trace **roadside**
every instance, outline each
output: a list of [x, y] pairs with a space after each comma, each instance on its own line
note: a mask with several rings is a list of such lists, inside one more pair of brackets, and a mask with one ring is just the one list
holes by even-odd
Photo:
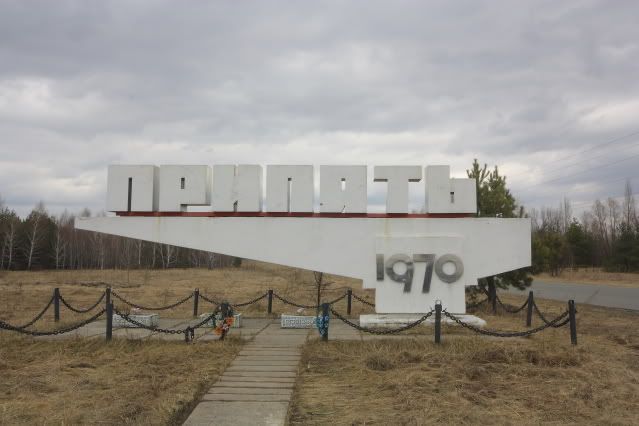
[[536, 298], [543, 298], [561, 301], [575, 300], [577, 304], [589, 304], [613, 308], [617, 308], [639, 310], [639, 287], [616, 287], [607, 285], [579, 283], [559, 282], [548, 282], [535, 280], [530, 287], [523, 290], [518, 290], [510, 287], [507, 292], [511, 294], [524, 295], [532, 290]]
[[589, 284], [602, 285], [617, 287], [634, 288], [639, 288], [639, 273], [629, 273], [607, 272], [600, 268], [579, 268], [574, 270], [569, 268], [564, 270], [557, 276], [553, 276], [547, 273], [538, 274], [534, 276], [534, 281], [541, 281], [549, 283], [555, 282], [562, 283]]

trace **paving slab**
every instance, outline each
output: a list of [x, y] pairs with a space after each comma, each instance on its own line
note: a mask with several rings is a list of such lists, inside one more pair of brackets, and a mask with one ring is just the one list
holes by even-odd
[[278, 426], [285, 423], [288, 409], [288, 402], [243, 402], [221, 401], [202, 401], [195, 409], [184, 424], [186, 426], [230, 425], [237, 426], [252, 426], [260, 424], [267, 426]]
[[254, 395], [260, 396], [263, 395], [273, 395], [286, 396], [290, 397], [292, 394], [292, 388], [277, 388], [233, 387], [224, 387], [214, 386], [206, 393], [209, 395], [223, 395], [238, 394], [243, 396]]
[[298, 362], [301, 360], [301, 356], [238, 356], [235, 360], [239, 362], [241, 361], [245, 362], [254, 361], [281, 361]]
[[233, 381], [221, 380], [217, 382], [214, 386], [214, 388], [256, 388], [269, 388], [288, 389], [292, 389], [294, 385], [294, 379], [287, 382], [274, 382], [270, 381], [266, 382], [262, 381], [256, 382], [249, 382]]
[[[308, 340], [309, 331], [281, 329], [277, 323], [270, 322], [263, 327], [244, 348], [203, 398], [202, 402], [195, 409], [185, 424], [189, 425], [204, 424], [236, 425], [240, 424], [261, 425], [286, 425], [288, 406], [291, 399], [301, 356], [301, 346]], [[234, 404], [237, 412], [222, 418], [216, 418], [214, 412], [221, 404]], [[279, 405], [260, 405], [255, 408], [255, 403]]]
[[[231, 394], [205, 394], [202, 401], [232, 401], [239, 402], [243, 401], [254, 402], [284, 402], [289, 403], [291, 395], [269, 395], [259, 394], [253, 395]], [[255, 425], [260, 425], [260, 419], [255, 419]], [[285, 425], [284, 421], [281, 425]], [[234, 423], [229, 423], [230, 425]]]
[[293, 372], [297, 371], [297, 365], [293, 366], [232, 366], [228, 367], [226, 371], [233, 372], [231, 371], [254, 372]]
[[251, 372], [239, 370], [240, 371], [225, 371], [222, 377], [242, 377], [269, 378], [294, 378], [297, 376], [296, 372], [282, 371], [251, 371]]
[[137, 340], [146, 338], [150, 336], [154, 333], [149, 330], [138, 328], [117, 328], [119, 329], [114, 329], [112, 335], [114, 338], [118, 337], [130, 339], [135, 339]]
[[299, 360], [290, 361], [272, 360], [236, 360], [229, 365], [233, 367], [238, 366], [284, 366], [297, 367]]
[[231, 376], [223, 374], [220, 378], [220, 382], [235, 382], [258, 383], [294, 383], [296, 379], [295, 377], [266, 377], [244, 376]]

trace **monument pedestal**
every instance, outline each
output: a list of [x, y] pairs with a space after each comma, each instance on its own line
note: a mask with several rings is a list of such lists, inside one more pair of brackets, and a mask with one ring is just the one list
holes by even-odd
[[[360, 315], [360, 326], [366, 328], [396, 328], [408, 325], [422, 318], [424, 314], [414, 313], [398, 313], [394, 314], [372, 314]], [[477, 327], [485, 327], [486, 321], [474, 315], [466, 314], [453, 314], [463, 322], [470, 324]], [[458, 324], [442, 314], [441, 322], [447, 324], [458, 325]], [[422, 325], [433, 325], [435, 321], [435, 314], [424, 321]]]

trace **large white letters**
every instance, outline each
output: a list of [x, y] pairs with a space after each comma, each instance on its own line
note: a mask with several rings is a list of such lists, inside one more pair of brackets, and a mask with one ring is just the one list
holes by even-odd
[[367, 175], [367, 166], [332, 166], [322, 165], [320, 168], [320, 212], [333, 213], [366, 213], [367, 209], [367, 187], [366, 183]]
[[270, 212], [313, 212], [314, 193], [313, 180], [313, 166], [267, 165], [266, 209]]
[[426, 166], [426, 181], [427, 213], [476, 213], [476, 183], [475, 179], [450, 179], [450, 166]]
[[190, 205], [210, 205], [211, 181], [211, 171], [209, 166], [197, 165], [163, 165], [160, 167], [159, 190], [159, 210], [171, 212], [178, 211], [186, 211], [186, 207]]
[[[219, 212], [261, 213], [265, 209], [270, 213], [311, 213], [315, 212], [314, 195], [314, 168], [309, 165], [268, 165], [266, 169], [266, 197], [263, 197], [263, 168], [259, 165], [216, 165], [212, 168], [204, 165], [193, 166], [165, 165], [158, 167], [150, 165], [111, 165], [108, 172], [107, 199], [107, 210], [117, 212], [186, 212], [188, 206], [211, 206], [210, 211]], [[335, 166], [321, 165], [319, 176], [319, 213], [334, 214], [367, 214], [367, 166]], [[424, 169], [426, 212], [430, 214], [471, 214], [476, 212], [476, 191], [474, 179], [450, 179], [450, 166], [428, 166]], [[375, 166], [374, 171], [374, 182], [387, 182], [386, 214], [407, 214], [409, 206], [409, 183], [422, 181], [422, 166]]]
[[258, 165], [215, 165], [213, 169], [213, 180], [212, 209], [219, 212], [258, 212], [262, 210], [262, 167]]
[[422, 170], [420, 166], [375, 166], [374, 171], [374, 180], [377, 182], [388, 182], [386, 205], [386, 213], [408, 213], [408, 206], [409, 196], [408, 188], [409, 182], [419, 182], [422, 177]]
[[107, 211], [119, 211], [123, 212], [128, 211], [149, 212], [158, 210], [158, 194], [159, 186], [157, 181], [159, 176], [158, 167], [150, 165], [112, 165], [108, 167], [107, 190]]

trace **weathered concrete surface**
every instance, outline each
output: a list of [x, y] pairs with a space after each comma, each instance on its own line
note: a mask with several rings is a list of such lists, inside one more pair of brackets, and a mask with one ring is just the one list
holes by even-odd
[[245, 426], [254, 426], [256, 419], [261, 419], [259, 424], [271, 426], [279, 426], [282, 424], [281, 419], [286, 419], [288, 408], [288, 401], [284, 402], [253, 402], [215, 401], [202, 401], [195, 409], [183, 425], [192, 426], [224, 425]]
[[[184, 425], [277, 425], [282, 426], [286, 424], [288, 408], [292, 395], [301, 356], [301, 348], [309, 334], [309, 330], [299, 330], [281, 329], [278, 324], [269, 323], [243, 349], [205, 396], [187, 420]], [[229, 406], [234, 407], [233, 411], [228, 410]]]

